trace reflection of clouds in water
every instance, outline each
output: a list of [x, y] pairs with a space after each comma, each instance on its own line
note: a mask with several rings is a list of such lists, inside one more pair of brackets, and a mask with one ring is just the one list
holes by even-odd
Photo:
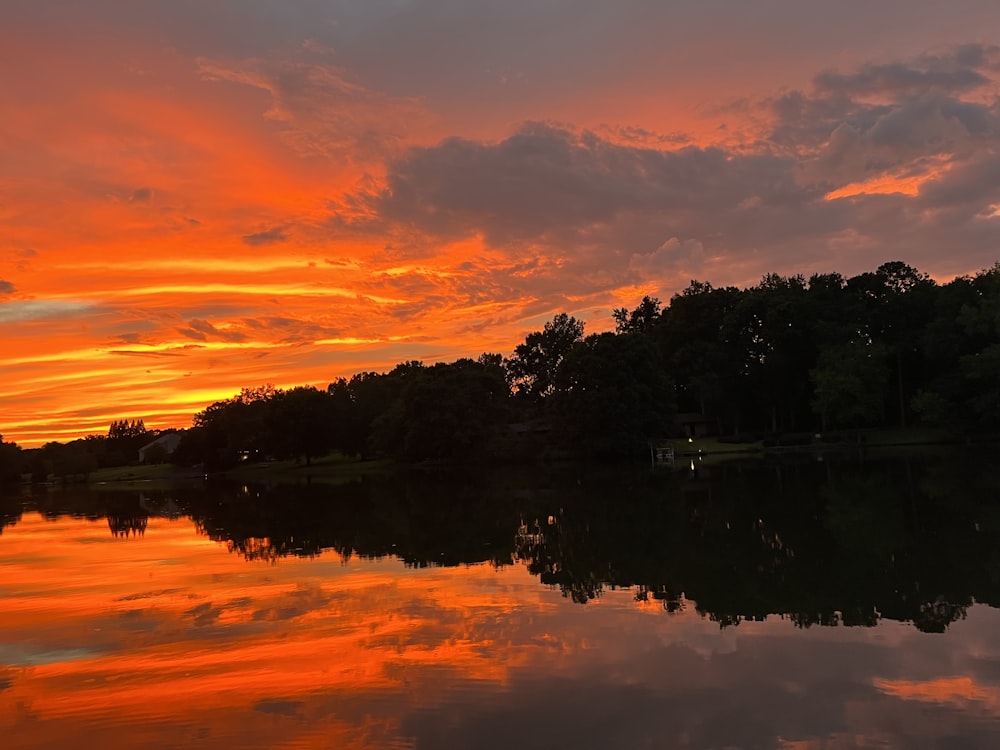
[[100, 655], [100, 650], [88, 648], [48, 648], [18, 643], [0, 643], [0, 664], [17, 668], [29, 667], [79, 661], [93, 658]]
[[[799, 628], [781, 616], [724, 628], [698, 613], [694, 602], [670, 615], [658, 604], [636, 602], [634, 591], [610, 589], [583, 608], [542, 585], [521, 566], [411, 569], [398, 560], [284, 559], [279, 566], [244, 561], [200, 536], [188, 520], [153, 519], [141, 545], [108, 545], [97, 558], [91, 545], [53, 544], [50, 559], [7, 568], [25, 598], [8, 597], [19, 618], [0, 621], [0, 643], [33, 643], [25, 653], [0, 652], [0, 660], [25, 666], [33, 653], [34, 669], [0, 672], [0, 707], [19, 701], [45, 725], [0, 710], [0, 728], [17, 743], [53, 746], [85, 731], [98, 742], [172, 746], [190, 743], [192, 731], [233, 746], [308, 743], [321, 736], [328, 745], [503, 748], [664, 746], [770, 748], [793, 742], [805, 747], [880, 741], [890, 746], [925, 746], [960, 737], [977, 746], [996, 745], [1000, 687], [1000, 611], [980, 606], [942, 635], [923, 634], [909, 624], [884, 621], [874, 628]], [[57, 525], [41, 526], [28, 517], [0, 543], [0, 557], [18, 549], [18, 534], [61, 533]], [[74, 538], [108, 533], [101, 523], [59, 521]], [[87, 576], [68, 576], [67, 565], [81, 545], [91, 564]], [[112, 652], [77, 652], [87, 638]], [[153, 738], [142, 734], [150, 724], [159, 727]]]
[[[788, 622], [745, 623], [722, 632], [710, 621], [672, 617], [642, 624], [657, 631], [658, 641], [642, 637], [649, 628], [605, 627], [597, 634], [588, 631], [589, 645], [546, 674], [517, 669], [507, 689], [488, 706], [477, 706], [443, 734], [444, 719], [435, 713], [411, 714], [403, 728], [417, 736], [417, 745], [499, 747], [518, 739], [504, 727], [518, 726], [532, 737], [527, 747], [565, 746], [594, 747], [616, 746], [777, 747], [784, 740], [806, 742], [818, 738], [851, 744], [863, 737], [901, 747], [925, 746], [929, 738], [972, 737], [984, 740], [1000, 738], [997, 707], [984, 698], [997, 694], [995, 685], [983, 685], [987, 678], [972, 671], [961, 683], [918, 684], [909, 697], [890, 693], [880, 675], [911, 673], [910, 657], [917, 656], [917, 673], [948, 674], [963, 651], [956, 640], [923, 634], [904, 624], [888, 624], [901, 637], [882, 639], [879, 628], [796, 629]], [[994, 610], [975, 608], [980, 633], [996, 632], [1000, 617]], [[974, 707], [953, 699], [960, 687], [976, 701]], [[573, 722], [551, 722], [551, 716], [575, 716]], [[929, 707], [911, 699], [914, 694], [935, 704]], [[934, 689], [941, 688], [942, 701], [934, 700]], [[992, 729], [979, 723], [985, 718], [993, 722]]]

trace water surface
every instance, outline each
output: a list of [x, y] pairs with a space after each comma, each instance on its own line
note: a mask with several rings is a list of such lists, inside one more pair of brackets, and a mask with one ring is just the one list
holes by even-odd
[[153, 490], [38, 490], [0, 501], [0, 731], [9, 747], [186, 747], [506, 748], [842, 748], [865, 747], [968, 748], [1000, 746], [1000, 527], [995, 476], [969, 456], [751, 462], [679, 472], [552, 470], [520, 474], [372, 477], [342, 486], [253, 487], [213, 485]]

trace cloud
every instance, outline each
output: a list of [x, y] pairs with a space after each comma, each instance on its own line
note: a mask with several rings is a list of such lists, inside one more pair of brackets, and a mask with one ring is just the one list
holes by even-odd
[[629, 270], [634, 272], [637, 281], [654, 280], [661, 278], [673, 278], [679, 272], [684, 272], [693, 277], [700, 273], [704, 262], [704, 248], [701, 242], [694, 240], [682, 241], [673, 236], [663, 243], [651, 253], [637, 253], [632, 255], [629, 261]]
[[278, 699], [261, 699], [256, 702], [254, 706], [254, 710], [266, 714], [273, 714], [286, 717], [294, 717], [300, 715], [305, 704], [301, 701], [297, 701]]
[[1000, 70], [1000, 47], [981, 45], [955, 46], [938, 55], [921, 55], [909, 61], [863, 65], [849, 73], [824, 72], [814, 77], [812, 91], [789, 91], [765, 103], [773, 122], [767, 141], [801, 159], [801, 179], [833, 187], [902, 169], [920, 159], [960, 156], [1000, 146], [1000, 106], [997, 99], [996, 71]]
[[968, 212], [977, 214], [984, 213], [987, 208], [1000, 202], [1000, 154], [994, 153], [960, 163], [936, 180], [924, 184], [920, 190], [919, 197], [926, 210], [964, 209]]
[[[701, 147], [654, 138], [642, 129], [581, 130], [546, 122], [527, 122], [499, 141], [451, 137], [429, 146], [414, 147], [392, 160], [380, 185], [350, 195], [342, 202], [352, 208], [331, 218], [331, 232], [358, 231], [391, 238], [385, 253], [399, 260], [433, 254], [441, 243], [481, 240], [494, 257], [479, 267], [474, 280], [462, 274], [444, 284], [451, 295], [479, 284], [492, 300], [559, 295], [579, 299], [645, 280], [668, 285], [696, 273], [735, 274], [742, 267], [805, 270], [828, 265], [830, 255], [839, 253], [846, 272], [869, 266], [874, 252], [880, 260], [903, 256], [915, 263], [937, 259], [941, 248], [961, 242], [971, 266], [990, 263], [999, 237], [996, 153], [1000, 150], [1000, 100], [988, 96], [1000, 57], [995, 47], [968, 45], [898, 63], [862, 65], [853, 72], [820, 74], [809, 92], [791, 91], [762, 103], [773, 124], [768, 138], [737, 145]], [[533, 258], [541, 260], [530, 274], [514, 271]], [[721, 280], [738, 284], [743, 278], [727, 276]]]
[[254, 233], [243, 235], [241, 239], [246, 244], [253, 247], [270, 245], [287, 241], [289, 237], [287, 230], [288, 226], [278, 226], [270, 229]]
[[15, 285], [11, 282], [6, 280], [0, 279], [0, 295], [8, 295], [13, 294], [15, 290]]
[[239, 330], [219, 329], [206, 320], [198, 319], [191, 319], [186, 328], [179, 328], [178, 332], [187, 337], [195, 340], [202, 341], [213, 339], [238, 343], [248, 341], [247, 334]]
[[262, 117], [283, 126], [279, 136], [293, 150], [303, 156], [321, 156], [363, 161], [371, 157], [380, 157], [421, 120], [428, 117], [417, 99], [390, 96], [367, 88], [351, 80], [346, 70], [332, 63], [332, 53], [321, 44], [302, 46], [295, 58], [253, 58], [236, 61], [229, 61], [200, 58], [197, 62], [203, 78], [210, 81], [235, 83], [263, 90], [270, 96], [270, 102]]
[[371, 208], [385, 220], [439, 236], [459, 237], [482, 233], [490, 244], [564, 238], [577, 231], [606, 226], [630, 214], [673, 215], [673, 219], [697, 223], [696, 210], [737, 206], [755, 195], [761, 203], [800, 201], [806, 192], [795, 186], [791, 164], [768, 155], [737, 156], [715, 148], [690, 147], [668, 150], [618, 145], [587, 131], [580, 133], [545, 123], [527, 123], [511, 136], [497, 143], [481, 143], [455, 137], [432, 147], [414, 149], [391, 165], [384, 190], [369, 197]]
[[[479, 237], [501, 257], [478, 269], [475, 283], [491, 282], [496, 290], [512, 289], [524, 296], [588, 295], [635, 283], [641, 272], [656, 272], [660, 281], [669, 269], [683, 275], [703, 267], [703, 258], [768, 249], [779, 252], [784, 246], [799, 243], [800, 252], [821, 253], [823, 234], [842, 228], [841, 210], [822, 201], [825, 189], [798, 184], [796, 160], [768, 153], [733, 153], [717, 148], [655, 148], [617, 144], [588, 131], [577, 132], [547, 123], [527, 123], [506, 139], [492, 144], [451, 137], [434, 147], [417, 148], [391, 164], [383, 189], [367, 195], [371, 213], [378, 217], [378, 233], [387, 226], [401, 238], [400, 247], [433, 247], [435, 243]], [[537, 257], [546, 258], [530, 274], [516, 269]], [[665, 244], [665, 238], [675, 238], [676, 245]]]
[[92, 313], [95, 305], [89, 302], [62, 300], [24, 300], [0, 303], [0, 323], [23, 322], [45, 319], [73, 317]]
[[129, 203], [148, 203], [152, 201], [153, 193], [151, 189], [147, 187], [143, 187], [134, 190], [129, 198]]
[[936, 94], [960, 94], [987, 86], [992, 80], [984, 73], [1000, 69], [1000, 46], [971, 43], [953, 46], [938, 54], [922, 54], [908, 61], [884, 63], [868, 63], [847, 74], [830, 71], [820, 73], [814, 79], [814, 87], [822, 94], [839, 94], [851, 97], [884, 96], [900, 99]]

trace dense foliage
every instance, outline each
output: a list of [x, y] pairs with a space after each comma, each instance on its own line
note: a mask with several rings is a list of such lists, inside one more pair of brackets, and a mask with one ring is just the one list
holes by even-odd
[[[479, 456], [521, 458], [542, 456], [611, 457], [642, 454], [650, 440], [679, 435], [692, 414], [721, 435], [755, 439], [767, 435], [878, 427], [910, 427], [917, 423], [951, 430], [956, 435], [995, 431], [1000, 423], [1000, 264], [943, 285], [897, 260], [848, 279], [835, 273], [785, 277], [770, 273], [756, 285], [742, 290], [695, 281], [663, 306], [657, 298], [645, 296], [634, 309], [614, 309], [615, 332], [586, 335], [583, 322], [563, 312], [526, 337], [507, 359], [497, 353], [428, 366], [418, 361], [403, 362], [387, 373], [366, 372], [334, 381], [324, 391], [307, 386], [283, 390], [268, 386], [245, 390], [198, 413], [174, 456], [175, 462], [223, 469], [240, 462], [294, 457], [307, 463], [331, 450], [362, 457], [387, 456], [406, 461], [465, 460]], [[27, 462], [37, 474], [84, 472], [118, 458], [127, 462], [150, 436], [140, 421], [115, 422], [103, 444], [51, 444]]]
[[966, 431], [997, 429], [1000, 409], [1000, 264], [941, 286], [905, 263], [893, 262], [846, 280], [838, 274], [783, 277], [771, 274], [751, 289], [717, 288], [695, 281], [661, 311], [655, 300], [647, 300], [630, 315], [616, 310], [620, 330], [642, 329], [658, 343], [677, 386], [678, 409], [717, 416], [721, 433], [806, 431], [877, 426], [910, 427], [916, 418], [923, 424]]
[[[489, 449], [492, 455], [532, 455], [619, 456], [640, 454], [649, 440], [680, 434], [679, 414], [697, 414], [721, 434], [753, 438], [771, 434], [924, 424], [964, 432], [995, 429], [1000, 411], [1000, 265], [942, 286], [900, 261], [848, 279], [834, 273], [809, 277], [768, 274], [756, 285], [743, 290], [694, 281], [665, 305], [648, 295], [633, 309], [615, 309], [616, 332], [586, 336], [583, 323], [563, 312], [526, 337], [506, 360], [495, 354], [428, 367], [419, 362], [405, 362], [386, 374], [364, 373], [334, 382], [308, 413], [318, 421], [298, 450], [335, 448], [350, 454], [386, 455], [406, 460], [463, 459]], [[211, 406], [195, 422], [219, 438], [210, 442], [209, 460], [224, 464], [237, 460], [239, 450], [278, 457], [296, 454], [233, 416], [248, 407], [246, 395]], [[281, 411], [280, 391], [273, 406]]]

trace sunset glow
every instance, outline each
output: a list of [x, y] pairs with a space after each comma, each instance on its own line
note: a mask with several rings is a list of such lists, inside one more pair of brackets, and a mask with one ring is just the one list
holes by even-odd
[[[113, 536], [109, 522], [25, 511], [0, 528], [0, 596], [4, 605], [0, 631], [0, 730], [13, 747], [41, 747], [69, 745], [83, 735], [94, 745], [172, 747], [200, 741], [214, 746], [395, 748], [435, 746], [435, 736], [492, 738], [502, 747], [528, 728], [543, 746], [625, 736], [628, 725], [657, 706], [671, 719], [653, 733], [674, 744], [690, 732], [705, 746], [718, 729], [757, 745], [820, 749], [843, 737], [885, 738], [888, 744], [949, 736], [1000, 722], [1000, 694], [988, 666], [996, 659], [996, 611], [982, 605], [954, 626], [954, 638], [920, 633], [912, 624], [884, 621], [877, 627], [798, 628], [779, 615], [722, 629], [690, 602], [671, 615], [656, 601], [636, 602], [634, 590], [610, 590], [582, 606], [531, 576], [523, 564], [409, 568], [397, 559], [343, 558], [330, 549], [315, 557], [248, 560], [204, 536], [192, 519], [149, 517], [142, 533]], [[572, 715], [575, 700], [597, 712], [590, 723]]]
[[942, 280], [990, 266], [1000, 257], [1000, 47], [984, 33], [1000, 27], [1000, 7], [994, 1], [843, 3], [782, 1], [753, 9], [742, 3], [668, 5], [642, 0], [612, 6], [545, 3], [469, 4], [463, 14], [440, 2], [313, 3], [279, 0], [243, 3], [57, 1], [5, 7], [0, 42], [0, 435], [25, 447], [106, 432], [112, 419], [143, 418], [148, 428], [186, 427], [195, 412], [250, 385], [315, 385], [408, 360], [447, 361], [491, 351], [506, 354], [556, 312], [584, 319], [590, 332], [612, 328], [611, 310], [651, 293], [666, 300], [694, 279], [741, 285], [755, 283], [764, 273], [861, 272], [898, 258]]

